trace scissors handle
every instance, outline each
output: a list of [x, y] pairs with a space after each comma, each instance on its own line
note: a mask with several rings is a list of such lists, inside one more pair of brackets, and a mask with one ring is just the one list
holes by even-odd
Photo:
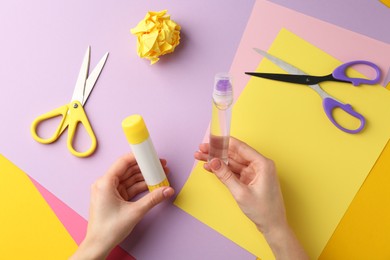
[[[323, 105], [325, 112], [327, 116], [334, 125], [341, 130], [345, 132], [353, 134], [358, 133], [364, 128], [366, 122], [364, 117], [353, 109], [351, 105], [341, 103], [334, 99], [327, 97], [323, 99]], [[336, 107], [341, 109], [350, 115], [356, 118], [360, 121], [360, 126], [356, 129], [349, 129], [345, 128], [338, 123], [334, 118], [333, 115], [333, 111]]]
[[[72, 154], [78, 157], [86, 157], [92, 154], [96, 150], [97, 144], [97, 140], [82, 105], [79, 101], [74, 101], [68, 105], [63, 106], [53, 110], [47, 113], [37, 117], [33, 122], [31, 126], [31, 133], [34, 139], [39, 142], [45, 144], [49, 144], [57, 140], [63, 131], [68, 127], [67, 147]], [[73, 141], [75, 136], [78, 124], [82, 124], [84, 127], [91, 140], [91, 145], [88, 150], [84, 152], [80, 152], [75, 149], [73, 145]], [[38, 135], [37, 130], [39, 124], [45, 121], [53, 118], [59, 116], [63, 116], [60, 123], [52, 136], [48, 138], [43, 138]]]
[[[73, 101], [69, 107], [68, 118], [69, 116], [68, 123], [68, 131], [67, 146], [72, 154], [78, 157], [86, 157], [92, 154], [96, 150], [97, 144], [97, 140], [89, 121], [83, 108], [83, 107], [79, 101]], [[80, 152], [75, 149], [73, 145], [73, 142], [77, 128], [78, 124], [82, 124], [84, 127], [91, 140], [91, 145], [88, 150], [84, 152]]]
[[[67, 124], [65, 124], [66, 116], [69, 108], [68, 104], [60, 107], [42, 115], [38, 116], [33, 122], [30, 129], [32, 135], [34, 140], [41, 143], [45, 144], [49, 144], [57, 140], [61, 134], [64, 129], [66, 128]], [[38, 135], [37, 130], [39, 124], [45, 121], [46, 121], [59, 116], [62, 116], [60, 123], [51, 137], [47, 138], [42, 138], [42, 137]]]
[[[337, 79], [350, 82], [355, 86], [357, 86], [361, 84], [368, 84], [373, 85], [379, 83], [381, 75], [381, 71], [379, 67], [375, 64], [371, 62], [362, 60], [357, 60], [355, 61], [348, 62], [344, 64], [343, 64], [335, 69], [332, 74], [335, 79]], [[348, 68], [358, 64], [365, 65], [366, 65], [374, 69], [376, 73], [376, 77], [374, 79], [356, 78], [349, 77], [346, 72]]]

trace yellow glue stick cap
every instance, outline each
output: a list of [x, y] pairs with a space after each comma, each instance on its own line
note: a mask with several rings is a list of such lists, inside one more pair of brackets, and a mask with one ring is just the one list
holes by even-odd
[[126, 118], [122, 121], [122, 127], [124, 132], [127, 139], [130, 144], [137, 144], [141, 143], [146, 140], [149, 136], [149, 133], [146, 126], [142, 116], [141, 116], [137, 114], [136, 115], [132, 115]]

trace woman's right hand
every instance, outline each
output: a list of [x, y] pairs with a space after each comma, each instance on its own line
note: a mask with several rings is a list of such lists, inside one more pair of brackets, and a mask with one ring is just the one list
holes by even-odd
[[223, 163], [220, 159], [215, 158], [208, 162], [209, 144], [200, 144], [199, 149], [194, 156], [197, 160], [206, 161], [204, 168], [217, 176], [219, 180], [227, 186], [240, 208], [247, 217], [254, 222], [259, 231], [261, 231], [269, 244], [277, 259], [307, 259], [306, 255], [288, 224], [285, 209], [283, 198], [274, 162], [262, 155], [245, 143], [235, 138], [231, 137], [229, 141], [228, 156], [228, 164]]

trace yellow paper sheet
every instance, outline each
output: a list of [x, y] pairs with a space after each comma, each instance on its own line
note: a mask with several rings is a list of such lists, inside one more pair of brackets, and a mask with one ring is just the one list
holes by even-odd
[[[381, 260], [390, 259], [390, 250], [387, 244], [390, 239], [390, 173], [390, 141], [389, 141], [357, 194], [336, 229], [322, 253], [320, 257], [321, 260], [342, 259], [374, 259]], [[390, 90], [390, 84], [388, 84], [387, 89]]]
[[390, 0], [380, 0], [380, 2], [381, 2], [385, 5], [390, 8]]
[[[303, 244], [311, 259], [318, 258], [332, 234], [384, 147], [390, 135], [390, 92], [379, 85], [354, 87], [348, 84], [327, 82], [320, 84], [324, 89], [342, 101], [349, 103], [367, 119], [367, 125], [363, 132], [353, 135], [342, 132], [330, 122], [323, 111], [321, 98], [312, 90], [304, 86], [278, 82], [252, 77], [233, 108], [232, 127], [232, 135], [246, 142], [265, 155], [276, 162], [290, 224]], [[255, 228], [239, 210], [228, 191], [222, 186], [215, 177], [204, 171], [199, 163], [194, 169], [187, 182], [175, 201], [176, 205], [263, 260], [274, 259], [266, 242]], [[282, 29], [268, 52], [295, 65], [310, 74], [317, 75], [324, 75], [331, 72], [340, 62], [287, 30]], [[264, 58], [256, 71], [286, 73]], [[339, 117], [349, 125], [348, 118]], [[259, 54], [259, 62], [263, 58]], [[357, 77], [357, 72], [352, 72]]]
[[340, 259], [368, 259], [385, 260], [390, 259], [390, 250], [388, 244], [390, 240], [390, 142], [386, 146], [381, 155], [354, 199], [322, 253], [319, 259], [323, 260]]
[[68, 259], [71, 254], [77, 249], [77, 245], [74, 241], [26, 174], [0, 154], [0, 259]]

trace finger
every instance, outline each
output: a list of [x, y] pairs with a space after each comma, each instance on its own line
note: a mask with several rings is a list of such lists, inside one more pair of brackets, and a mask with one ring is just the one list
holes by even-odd
[[172, 187], [161, 187], [149, 193], [134, 203], [140, 207], [140, 212], [142, 216], [144, 215], [151, 209], [165, 200], [173, 196], [175, 191]]
[[[131, 165], [121, 177], [121, 181], [130, 178], [134, 175], [141, 173], [141, 171], [138, 164], [134, 164], [136, 165]], [[167, 174], [169, 173], [169, 169], [167, 166], [167, 161], [164, 159], [160, 159], [161, 164], [165, 173]]]
[[203, 166], [204, 169], [210, 172], [212, 172], [212, 171], [210, 167], [209, 163], [205, 163]]
[[170, 173], [170, 169], [168, 167], [164, 166], [163, 169], [166, 175], [168, 175]]
[[138, 164], [130, 166], [120, 177], [120, 180], [123, 181], [132, 177], [133, 176], [141, 173], [141, 171], [138, 165]]
[[126, 191], [128, 198], [129, 201], [137, 195], [148, 190], [148, 188], [145, 182], [146, 181], [140, 181], [127, 188]]
[[207, 143], [203, 143], [199, 145], [199, 150], [194, 153], [194, 158], [201, 161], [207, 161], [208, 157], [209, 149], [209, 144]]
[[121, 181], [122, 180], [126, 173], [128, 169], [134, 166], [137, 166], [137, 163], [133, 154], [132, 153], [128, 153], [118, 158], [112, 165], [109, 169], [106, 174], [106, 176], [111, 177], [117, 176]]
[[211, 161], [208, 165], [213, 173], [214, 173], [223, 184], [225, 184], [232, 194], [235, 194], [241, 190], [242, 188], [241, 184], [239, 180], [234, 173], [230, 170], [228, 166], [219, 159], [217, 158], [216, 158], [212, 160]]
[[165, 159], [160, 159], [161, 164], [164, 168], [167, 164], [167, 160]]
[[[135, 184], [142, 181], [145, 181], [144, 177], [138, 166], [138, 171], [134, 171], [133, 173], [127, 175], [129, 176], [125, 179], [120, 181], [120, 185], [124, 187], [125, 190], [129, 188]], [[167, 174], [168, 176], [169, 172], [169, 168], [166, 167], [166, 165], [163, 169], [166, 175]], [[131, 168], [135, 168], [135, 165], [134, 167]], [[127, 171], [130, 172], [130, 170]]]
[[232, 172], [236, 174], [240, 174], [247, 166], [246, 164], [243, 164], [236, 161], [231, 158], [229, 158], [228, 161], [228, 165]]
[[200, 150], [203, 154], [204, 153], [208, 154], [209, 152], [209, 147], [210, 147], [209, 143], [203, 143], [199, 145], [199, 152]]
[[251, 162], [255, 160], [267, 161], [267, 158], [245, 143], [233, 137], [231, 137], [229, 143], [229, 158], [231, 158], [237, 162], [243, 164], [247, 165]]
[[121, 185], [125, 187], [126, 189], [130, 187], [136, 183], [142, 181], [144, 181], [144, 178], [140, 171], [139, 173], [133, 175], [126, 179], [122, 181], [121, 180]]
[[196, 160], [203, 161], [207, 161], [208, 159], [208, 154], [205, 154], [199, 151], [198, 151], [194, 153], [194, 157]]
[[160, 159], [161, 164], [166, 175], [167, 174], [170, 172], [170, 170], [167, 166], [167, 161], [164, 159]]
[[[228, 166], [233, 173], [237, 175], [240, 175], [243, 170], [247, 167], [247, 165], [240, 163], [230, 158], [228, 160]], [[204, 169], [208, 171], [212, 172], [212, 171], [208, 162], [206, 162], [203, 166]]]

